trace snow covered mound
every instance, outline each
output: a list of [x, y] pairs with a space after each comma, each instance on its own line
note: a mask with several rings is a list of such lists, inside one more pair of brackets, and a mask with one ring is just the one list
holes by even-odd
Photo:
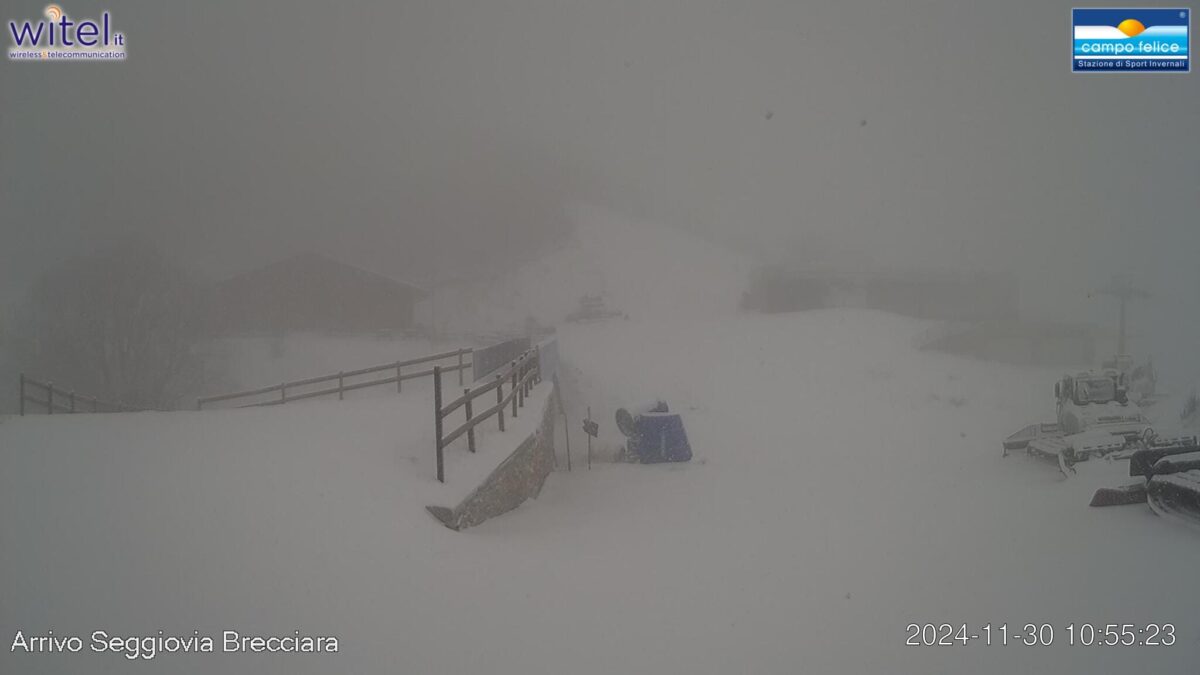
[[[745, 257], [685, 232], [660, 225], [638, 222], [594, 207], [576, 206], [569, 211], [576, 228], [560, 248], [511, 273], [436, 291], [434, 314], [438, 329], [444, 332], [520, 330], [528, 316], [547, 326], [561, 323], [575, 309], [583, 295], [602, 295], [607, 308], [628, 315], [630, 319], [701, 317], [734, 313], [751, 266]], [[427, 321], [431, 311], [426, 305], [416, 315]]]

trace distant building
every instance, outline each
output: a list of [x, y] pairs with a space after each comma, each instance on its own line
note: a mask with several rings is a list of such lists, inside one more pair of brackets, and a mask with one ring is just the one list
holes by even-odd
[[213, 296], [213, 328], [224, 334], [276, 334], [301, 331], [360, 333], [410, 330], [414, 325], [413, 309], [415, 302], [427, 294], [422, 288], [309, 252], [234, 277], [215, 285]]

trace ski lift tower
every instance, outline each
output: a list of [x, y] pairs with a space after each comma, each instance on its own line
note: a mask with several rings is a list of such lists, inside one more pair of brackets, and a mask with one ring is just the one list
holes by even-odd
[[1097, 291], [1101, 295], [1108, 295], [1119, 299], [1119, 326], [1117, 352], [1118, 358], [1126, 356], [1127, 320], [1127, 302], [1132, 299], [1144, 299], [1149, 297], [1149, 293], [1133, 286], [1129, 279], [1122, 277], [1115, 277], [1108, 286]]

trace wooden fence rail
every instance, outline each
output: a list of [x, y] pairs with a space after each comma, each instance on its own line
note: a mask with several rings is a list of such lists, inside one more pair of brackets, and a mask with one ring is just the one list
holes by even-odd
[[[100, 400], [95, 397], [79, 394], [73, 390], [66, 390], [56, 386], [51, 382], [41, 382], [28, 377], [23, 372], [19, 376], [19, 415], [24, 416], [27, 411], [27, 404], [36, 404], [47, 414], [64, 413], [95, 413], [136, 412], [144, 409], [119, 402], [114, 403]], [[33, 395], [36, 390], [45, 394], [42, 398]], [[29, 409], [30, 414], [36, 412]]]
[[[499, 430], [505, 431], [505, 411], [511, 404], [511, 417], [516, 418], [533, 386], [541, 381], [538, 352], [537, 348], [526, 351], [486, 383], [463, 389], [463, 395], [443, 404], [443, 397], [440, 366], [433, 367], [435, 416], [436, 468], [438, 481], [445, 483], [444, 449], [465, 434], [468, 439], [468, 450], [476, 452], [475, 427], [492, 416], [497, 417]], [[465, 422], [446, 433], [445, 426], [446, 418], [460, 408], [465, 410]], [[495, 390], [495, 403], [476, 414], [473, 401]], [[503, 388], [509, 385], [509, 390], [506, 395]]]
[[[279, 398], [243, 404], [235, 407], [253, 407], [268, 406], [323, 396], [337, 395], [341, 400], [346, 392], [394, 383], [399, 393], [404, 381], [433, 376], [438, 372], [457, 372], [460, 385], [463, 381], [463, 372], [472, 366], [471, 361], [464, 361], [464, 356], [473, 353], [473, 348], [465, 348], [417, 358], [288, 382], [273, 386], [201, 398], [197, 399], [196, 410], [202, 410], [205, 404], [266, 395], [278, 392]], [[405, 373], [404, 368], [457, 357], [457, 364], [441, 368], [437, 367]], [[389, 377], [351, 384], [344, 382], [348, 378], [388, 371], [395, 373]], [[327, 382], [337, 382], [336, 386], [313, 391], [289, 394], [289, 389], [320, 384]]]

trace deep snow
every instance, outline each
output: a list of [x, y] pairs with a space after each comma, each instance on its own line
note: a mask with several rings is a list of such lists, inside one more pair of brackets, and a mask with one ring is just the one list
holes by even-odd
[[[314, 402], [263, 410], [9, 418], [0, 425], [0, 568], [6, 580], [0, 608], [0, 631], [145, 634], [223, 630], [338, 635], [342, 653], [322, 656], [162, 655], [152, 672], [654, 673], [807, 672], [1191, 672], [1198, 645], [1197, 595], [1190, 586], [1159, 582], [1191, 578], [1200, 539], [1139, 507], [1088, 509], [1091, 488], [1123, 480], [1123, 466], [1094, 461], [1066, 482], [1049, 466], [1021, 456], [1000, 458], [999, 438], [1047, 413], [1053, 372], [981, 363], [913, 350], [911, 339], [925, 324], [879, 313], [837, 310], [784, 316], [596, 323], [559, 330], [576, 471], [552, 475], [540, 499], [462, 534], [444, 529], [422, 509], [437, 498], [426, 456], [391, 398]], [[1175, 622], [1180, 643], [1170, 648], [996, 647], [905, 647], [906, 623], [1022, 623], [1080, 623]], [[657, 396], [683, 413], [697, 458], [687, 466], [581, 465], [580, 407], [591, 404], [605, 443], [613, 442], [612, 406]], [[4, 672], [128, 672], [128, 664], [113, 656], [4, 655]]]
[[[529, 313], [543, 323], [559, 323], [583, 293], [600, 293], [631, 318], [559, 327], [561, 370], [575, 471], [552, 474], [539, 499], [463, 533], [450, 532], [424, 511], [426, 504], [454, 505], [524, 433], [483, 428], [480, 457], [450, 451], [447, 487], [433, 481], [432, 406], [426, 387], [253, 410], [4, 418], [0, 427], [0, 636], [28, 633], [145, 635], [207, 633], [334, 634], [342, 641], [337, 655], [163, 655], [139, 669], [114, 656], [0, 655], [0, 672], [333, 673], [819, 673], [1193, 673], [1200, 648], [1200, 593], [1192, 583], [1200, 537], [1137, 506], [1093, 510], [1087, 506], [1093, 488], [1128, 481], [1123, 463], [1089, 462], [1065, 482], [1051, 465], [1018, 455], [1002, 459], [1000, 440], [1028, 423], [1053, 419], [1052, 387], [1062, 371], [986, 363], [919, 350], [914, 345], [931, 323], [868, 311], [834, 310], [772, 316], [737, 314], [744, 262], [702, 242], [626, 221], [610, 224], [584, 208], [576, 237], [555, 253], [509, 277], [474, 287], [485, 301], [457, 303], [446, 293], [437, 311], [455, 331], [514, 329]], [[614, 408], [664, 397], [683, 416], [696, 458], [687, 465], [636, 466], [599, 461], [585, 471], [580, 421], [587, 405], [601, 425], [595, 456], [605, 458], [621, 442], [613, 423]], [[393, 359], [393, 344], [288, 344], [277, 359], [256, 342], [236, 368], [248, 387]], [[911, 623], [1054, 624], [1058, 646], [903, 647]], [[1066, 647], [1063, 630], [1070, 623], [1174, 622], [1179, 642], [1173, 647]]]

